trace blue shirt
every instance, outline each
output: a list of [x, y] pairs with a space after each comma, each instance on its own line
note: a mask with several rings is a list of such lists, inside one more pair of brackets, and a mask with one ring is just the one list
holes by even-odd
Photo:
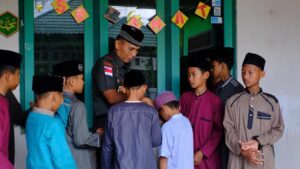
[[76, 169], [76, 165], [66, 141], [65, 130], [62, 121], [52, 115], [49, 111], [41, 109], [36, 108], [29, 114], [26, 125], [26, 138], [28, 153], [26, 165], [27, 165], [27, 169]]
[[[152, 107], [143, 103], [139, 102], [124, 102], [113, 106], [109, 109], [108, 114], [108, 121], [105, 128], [104, 137], [102, 147], [102, 169], [156, 169], [157, 165], [152, 148], [161, 145], [161, 130], [157, 111]], [[113, 161], [113, 154], [115, 158]]]
[[160, 156], [162, 156], [168, 158], [168, 160], [167, 169], [194, 169], [193, 156], [194, 156], [193, 149], [193, 133], [191, 125], [188, 119], [181, 114], [177, 114], [175, 115], [174, 115], [163, 125], [162, 130], [162, 144], [160, 148]]

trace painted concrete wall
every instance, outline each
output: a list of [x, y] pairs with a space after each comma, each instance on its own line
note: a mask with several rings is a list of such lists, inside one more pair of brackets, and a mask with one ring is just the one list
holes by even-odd
[[300, 88], [299, 90], [300, 83], [299, 76], [300, 68], [299, 64], [300, 60], [300, 15], [299, 10], [300, 4], [300, 0], [287, 0], [283, 1], [279, 0], [237, 0], [237, 45], [238, 67], [238, 75], [240, 79], [241, 69], [241, 64], [247, 52], [255, 52], [263, 56], [267, 60], [266, 65], [266, 77], [262, 80], [261, 85], [264, 90], [275, 95], [280, 101], [286, 128], [283, 138], [275, 144], [276, 160], [277, 169], [300, 169], [299, 165], [300, 149], [299, 145], [300, 137]]
[[[25, 139], [25, 135], [23, 135], [22, 136], [20, 127], [15, 126], [15, 147], [16, 151], [15, 156], [15, 168], [18, 169], [25, 169], [25, 160], [27, 153], [26, 143]], [[19, 34], [18, 32], [11, 36], [12, 37], [7, 38], [1, 35], [0, 36], [0, 48], [3, 49], [11, 50], [17, 52], [19, 52]], [[9, 11], [16, 16], [18, 16], [18, 0], [1, 0], [0, 3], [0, 14], [5, 13], [3, 12]], [[15, 96], [19, 99], [20, 92], [19, 91], [19, 86], [14, 92]]]

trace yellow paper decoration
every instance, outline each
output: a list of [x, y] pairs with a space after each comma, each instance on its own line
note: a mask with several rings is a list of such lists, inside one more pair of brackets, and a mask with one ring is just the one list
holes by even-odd
[[78, 24], [82, 22], [88, 18], [89, 16], [89, 15], [86, 10], [81, 4], [80, 6], [75, 9], [71, 12], [71, 14], [75, 20]]
[[155, 16], [148, 24], [149, 28], [155, 33], [157, 34], [159, 32], [165, 27], [165, 23], [163, 22], [159, 16]]
[[211, 7], [206, 4], [205, 4], [201, 2], [200, 1], [196, 9], [195, 14], [201, 17], [202, 18], [206, 19], [208, 17]]
[[132, 16], [127, 23], [127, 25], [129, 25], [135, 27], [139, 29], [141, 29], [141, 28], [143, 24], [141, 21], [139, 16]]
[[189, 18], [185, 15], [179, 10], [178, 10], [176, 14], [173, 16], [172, 21], [174, 24], [175, 24], [181, 29], [187, 21], [188, 19]]
[[51, 4], [54, 9], [58, 15], [60, 15], [65, 12], [70, 8], [67, 2], [65, 1], [67, 0], [54, 0]]
[[39, 12], [43, 9], [43, 3], [41, 1], [37, 1], [35, 5], [36, 10]]

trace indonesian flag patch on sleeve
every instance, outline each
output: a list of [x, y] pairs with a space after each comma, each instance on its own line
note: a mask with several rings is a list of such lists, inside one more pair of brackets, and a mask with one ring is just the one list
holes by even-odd
[[112, 77], [113, 75], [113, 71], [112, 67], [106, 66], [104, 66], [104, 71], [105, 75], [110, 76]]

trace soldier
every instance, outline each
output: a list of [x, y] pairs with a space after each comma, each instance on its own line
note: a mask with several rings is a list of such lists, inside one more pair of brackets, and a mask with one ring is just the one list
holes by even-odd
[[144, 35], [140, 30], [134, 27], [125, 24], [121, 26], [121, 30], [115, 41], [115, 50], [110, 54], [104, 56], [98, 59], [93, 68], [92, 73], [92, 77], [93, 81], [92, 84], [93, 88], [94, 112], [94, 128], [104, 127], [105, 122], [107, 115], [107, 111], [110, 106], [121, 102], [126, 100], [126, 95], [121, 92], [123, 90], [119, 90], [123, 83], [124, 74], [129, 70], [129, 64], [136, 56], [140, 48]]

